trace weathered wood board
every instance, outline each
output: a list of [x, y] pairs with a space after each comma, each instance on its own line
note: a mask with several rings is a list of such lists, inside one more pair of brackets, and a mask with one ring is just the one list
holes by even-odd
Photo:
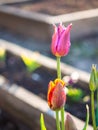
[[[21, 121], [28, 125], [28, 126], [34, 130], [36, 130], [40, 129], [39, 122], [41, 112], [42, 113], [44, 113], [45, 117], [45, 122], [48, 129], [56, 129], [55, 122], [55, 118], [54, 116], [50, 116], [50, 112], [51, 113], [46, 101], [40, 98], [34, 94], [30, 92], [22, 87], [15, 84], [11, 84], [2, 76], [0, 76], [0, 107], [7, 111], [8, 112], [16, 118]], [[38, 61], [41, 65], [53, 70], [56, 70], [56, 61], [52, 59], [42, 55], [37, 52], [33, 52], [29, 50], [25, 49], [21, 47], [8, 42], [3, 40], [0, 40], [0, 46], [13, 53], [19, 56], [22, 54], [25, 54], [29, 56], [30, 57], [34, 57], [32, 58]], [[61, 66], [63, 74], [65, 73], [65, 75], [69, 75], [73, 72], [76, 71], [78, 72], [80, 76], [79, 79], [79, 83], [81, 80], [81, 84], [86, 87], [87, 87], [88, 82], [89, 78], [89, 74], [85, 72], [78, 70], [72, 67], [62, 63]], [[79, 126], [79, 130], [83, 128], [84, 124], [84, 122], [77, 118], [73, 116], [73, 118], [76, 123], [77, 127]], [[90, 126], [89, 125], [88, 130], [92, 130], [92, 127]], [[66, 111], [65, 114], [66, 116]]]

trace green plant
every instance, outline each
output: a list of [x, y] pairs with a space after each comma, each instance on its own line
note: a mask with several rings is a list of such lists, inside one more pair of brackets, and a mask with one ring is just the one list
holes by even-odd
[[[97, 130], [98, 128], [98, 70], [96, 69], [96, 65], [93, 64], [92, 67], [91, 73], [90, 77], [89, 86], [91, 93], [91, 110], [92, 120], [93, 126], [93, 130]], [[95, 107], [95, 92], [97, 96], [96, 95], [96, 100], [97, 104], [96, 102], [96, 108]], [[96, 114], [95, 112], [95, 108], [96, 110]]]
[[74, 88], [69, 88], [68, 90], [68, 94], [67, 95], [69, 99], [70, 100], [74, 102], [80, 102], [78, 101], [82, 100], [82, 98], [84, 94], [82, 89]]
[[[54, 25], [54, 33], [52, 37], [52, 41], [51, 48], [52, 54], [56, 56], [57, 60], [57, 77], [54, 81], [50, 81], [48, 85], [48, 91], [47, 98], [48, 104], [50, 108], [51, 109], [55, 112], [56, 116], [56, 122], [57, 130], [77, 130], [76, 126], [73, 120], [70, 115], [71, 114], [67, 114], [66, 119], [65, 121], [64, 114], [64, 107], [66, 99], [66, 91], [64, 91], [66, 86], [67, 86], [67, 83], [62, 80], [61, 70], [60, 61], [61, 57], [67, 55], [69, 53], [70, 47], [70, 30], [72, 26], [72, 24], [68, 25], [66, 29], [61, 23], [58, 27]], [[44, 122], [43, 114], [41, 114], [40, 121], [41, 130], [46, 130], [46, 128]], [[83, 130], [86, 130], [88, 125], [89, 119], [89, 109], [87, 105], [87, 112], [86, 121]], [[75, 91], [75, 95], [79, 98], [80, 95], [82, 95], [82, 92], [79, 90], [73, 90]], [[70, 89], [70, 94], [72, 97], [72, 93]], [[61, 120], [60, 122], [60, 117], [58, 116], [61, 116]]]
[[23, 61], [26, 66], [28, 71], [31, 72], [32, 72], [41, 66], [39, 63], [32, 58], [29, 57], [25, 55], [21, 55], [21, 57]]
[[0, 61], [5, 61], [6, 57], [5, 49], [4, 48], [0, 48]]

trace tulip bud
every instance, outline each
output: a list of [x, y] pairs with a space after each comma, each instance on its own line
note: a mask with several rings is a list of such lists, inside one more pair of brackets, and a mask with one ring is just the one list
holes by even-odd
[[77, 130], [76, 126], [70, 114], [68, 113], [66, 117], [66, 119], [65, 126], [66, 130]]
[[53, 54], [54, 55], [59, 57], [67, 55], [70, 49], [70, 44], [71, 46], [70, 39], [70, 30], [72, 26], [72, 24], [69, 24], [66, 29], [63, 25], [62, 27], [62, 24], [61, 24], [57, 27], [58, 26], [54, 25], [54, 33], [52, 37], [51, 50]]
[[97, 80], [97, 76], [96, 67], [93, 63], [92, 67], [92, 71], [91, 72], [89, 85], [91, 91], [95, 91], [96, 87]]
[[65, 84], [63, 80], [57, 79], [53, 82], [54, 81], [50, 81], [49, 83], [48, 90], [47, 99], [49, 107], [53, 110], [58, 110], [62, 108], [65, 104], [66, 98], [66, 94], [64, 88]]

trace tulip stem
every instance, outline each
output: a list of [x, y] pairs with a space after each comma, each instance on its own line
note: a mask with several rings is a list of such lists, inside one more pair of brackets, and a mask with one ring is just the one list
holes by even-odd
[[94, 103], [94, 91], [91, 91], [91, 108], [92, 112], [91, 110], [92, 114], [92, 120], [93, 126], [93, 130], [96, 130], [96, 125], [95, 116]]
[[98, 127], [98, 85], [97, 88], [97, 99], [96, 112], [96, 123]]
[[60, 80], [61, 78], [61, 74], [60, 61], [60, 57], [57, 57], [57, 76]]
[[59, 115], [59, 111], [56, 110], [56, 120], [57, 130], [60, 130], [60, 124]]
[[[61, 74], [60, 61], [60, 57], [57, 57], [57, 76], [60, 80], [61, 78]], [[64, 117], [64, 107], [60, 109], [62, 110], [60, 111], [61, 113], [61, 122], [62, 130], [65, 130]]]
[[61, 123], [62, 127], [62, 130], [65, 130], [65, 126], [64, 119], [64, 107], [62, 107], [61, 112], [61, 121], [62, 125]]

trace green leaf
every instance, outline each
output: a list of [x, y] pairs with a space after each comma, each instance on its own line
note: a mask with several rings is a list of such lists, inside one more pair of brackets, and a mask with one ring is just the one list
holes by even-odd
[[97, 108], [95, 113], [97, 114], [95, 114], [96, 118], [96, 124], [98, 127], [98, 108]]
[[0, 61], [5, 61], [6, 57], [5, 49], [1, 48], [0, 49]]
[[28, 71], [31, 72], [32, 72], [41, 66], [38, 62], [37, 64], [37, 60], [36, 62], [34, 59], [24, 55], [21, 55], [21, 57], [23, 61], [26, 66]]
[[41, 130], [46, 130], [46, 127], [44, 121], [44, 117], [42, 113], [41, 112], [40, 120], [40, 124]]
[[69, 88], [68, 90], [68, 94], [67, 95], [69, 99], [70, 100], [74, 102], [77, 102], [81, 100], [83, 96], [83, 91], [81, 89], [73, 88]]
[[89, 122], [89, 108], [87, 104], [86, 106], [87, 112], [85, 125], [84, 126], [83, 130], [86, 130]]

